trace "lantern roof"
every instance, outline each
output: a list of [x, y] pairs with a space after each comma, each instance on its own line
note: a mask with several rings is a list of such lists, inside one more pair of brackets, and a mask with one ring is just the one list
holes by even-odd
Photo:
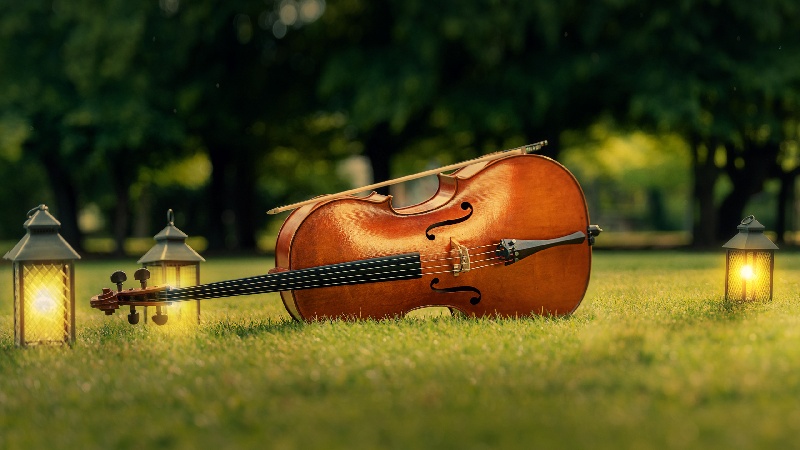
[[4, 259], [12, 261], [75, 260], [80, 258], [79, 254], [68, 244], [58, 232], [62, 224], [50, 214], [46, 205], [42, 204], [28, 212], [28, 217], [23, 225], [27, 232], [25, 236], [9, 251], [4, 255]]
[[754, 216], [750, 215], [741, 221], [737, 227], [738, 233], [726, 243], [722, 246], [724, 248], [751, 250], [774, 250], [778, 248], [772, 241], [763, 234], [765, 228], [761, 223], [756, 220]]
[[174, 225], [174, 212], [170, 209], [167, 214], [168, 220], [167, 226], [154, 236], [156, 243], [147, 253], [138, 260], [138, 263], [143, 264], [170, 261], [176, 261], [199, 262], [206, 260], [201, 256], [185, 242], [188, 235], [183, 232]]

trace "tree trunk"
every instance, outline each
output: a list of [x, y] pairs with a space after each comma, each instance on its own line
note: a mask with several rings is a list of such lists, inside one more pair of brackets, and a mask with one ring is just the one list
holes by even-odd
[[78, 217], [77, 190], [72, 179], [64, 168], [52, 160], [44, 159], [43, 164], [55, 197], [57, 214], [57, 218], [61, 223], [60, 235], [79, 253], [83, 253], [82, 240], [83, 236], [78, 225]]
[[127, 236], [130, 206], [129, 183], [126, 177], [113, 177], [114, 183], [114, 189], [116, 200], [114, 210], [113, 231], [113, 235], [116, 247], [115, 254], [119, 256], [124, 255], [124, 248], [125, 240]]
[[[365, 141], [365, 154], [369, 159], [372, 167], [374, 183], [390, 180], [390, 166], [392, 156], [399, 151], [397, 141], [391, 134], [388, 123], [381, 123], [372, 130]], [[384, 187], [376, 190], [381, 194], [388, 195], [388, 187]]]
[[777, 237], [777, 243], [782, 244], [786, 242], [785, 235], [789, 229], [791, 217], [790, 212], [794, 204], [794, 199], [795, 181], [798, 174], [798, 170], [793, 170], [787, 173], [783, 173], [780, 178], [780, 188], [777, 203], [777, 219], [775, 229]]
[[256, 214], [265, 214], [265, 211], [257, 211], [255, 191], [256, 182], [255, 157], [251, 152], [247, 152], [244, 147], [237, 150], [236, 175], [233, 180], [234, 188], [233, 204], [235, 215], [235, 229], [238, 248], [252, 250], [256, 249], [256, 231], [257, 227]]
[[669, 223], [667, 216], [663, 192], [659, 189], [651, 187], [647, 189], [648, 218], [651, 225], [655, 230], [662, 231], [669, 229]]
[[744, 210], [750, 198], [763, 190], [764, 182], [769, 178], [769, 165], [775, 160], [769, 156], [769, 148], [759, 148], [747, 147], [745, 151], [741, 156], [744, 160], [744, 167], [738, 168], [734, 162], [736, 155], [730, 146], [727, 150], [727, 159], [726, 172], [730, 178], [733, 185], [733, 189], [722, 202], [719, 209], [717, 228], [717, 241], [723, 241], [735, 234], [736, 227], [745, 215]]
[[719, 173], [714, 161], [714, 153], [716, 149], [716, 142], [705, 143], [706, 149], [705, 155], [701, 150], [701, 143], [699, 139], [693, 139], [691, 144], [692, 148], [693, 184], [693, 196], [694, 208], [692, 246], [698, 248], [713, 246], [716, 242], [716, 211], [714, 205], [714, 189]]
[[736, 226], [739, 225], [744, 215], [744, 210], [751, 195], [753, 195], [750, 187], [744, 184], [734, 184], [733, 189], [720, 205], [718, 217], [719, 219], [717, 230], [717, 241], [721, 242], [732, 237], [736, 234]]
[[217, 251], [226, 249], [226, 227], [224, 219], [225, 212], [228, 208], [227, 203], [227, 188], [226, 175], [230, 165], [229, 150], [215, 143], [209, 143], [209, 158], [212, 166], [212, 170], [210, 184], [208, 188], [208, 233], [207, 237], [209, 250]]

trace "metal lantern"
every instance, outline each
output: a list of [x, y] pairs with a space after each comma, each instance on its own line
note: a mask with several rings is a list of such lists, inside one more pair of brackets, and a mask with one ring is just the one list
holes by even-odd
[[48, 211], [48, 207], [42, 204], [28, 212], [24, 226], [28, 233], [3, 258], [13, 262], [14, 312], [14, 326], [15, 342], [17, 346], [48, 344], [72, 344], [75, 339], [75, 314], [74, 269], [73, 262], [81, 258], [58, 232], [61, 225]]
[[[168, 225], [154, 237], [156, 244], [137, 261], [151, 272], [151, 285], [167, 285], [175, 287], [185, 287], [200, 284], [200, 262], [206, 260], [202, 257], [185, 242], [188, 236], [174, 225], [174, 213], [170, 208], [167, 213]], [[200, 322], [200, 301], [194, 302], [177, 302], [168, 307], [169, 316], [181, 323]], [[145, 307], [145, 320], [147, 320], [147, 307]]]
[[748, 301], [752, 300], [763, 301], [772, 299], [773, 289], [774, 251], [779, 248], [763, 234], [765, 227], [751, 215], [741, 221], [737, 228], [739, 233], [722, 246], [727, 249], [726, 268], [725, 300], [734, 301]]

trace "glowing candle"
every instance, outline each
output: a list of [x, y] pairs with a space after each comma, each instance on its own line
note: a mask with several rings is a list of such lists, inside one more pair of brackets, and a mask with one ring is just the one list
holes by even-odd
[[747, 216], [737, 228], [739, 232], [722, 247], [727, 248], [726, 261], [726, 268], [725, 299], [730, 301], [771, 300], [773, 291], [774, 252], [778, 247], [763, 234], [765, 227], [752, 216]]
[[741, 269], [740, 273], [743, 279], [747, 281], [748, 281], [752, 280], [754, 276], [754, 272], [752, 266], [748, 264], [745, 264]]
[[[167, 285], [175, 287], [185, 287], [200, 284], [200, 262], [206, 261], [185, 242], [188, 236], [174, 225], [174, 215], [171, 209], [167, 213], [168, 225], [154, 237], [156, 243], [138, 262], [146, 267], [153, 274], [149, 285]], [[186, 325], [192, 323], [197, 324], [200, 320], [200, 301], [195, 301], [175, 302], [167, 308], [161, 308], [170, 316], [169, 323]], [[147, 307], [144, 314], [147, 321]]]
[[4, 258], [12, 261], [14, 270], [14, 319], [15, 343], [19, 346], [46, 344], [71, 344], [75, 338], [74, 261], [81, 258], [58, 233], [61, 224], [49, 213], [46, 205], [41, 205], [28, 213], [28, 220], [24, 223], [27, 233], [12, 250], [5, 254]]

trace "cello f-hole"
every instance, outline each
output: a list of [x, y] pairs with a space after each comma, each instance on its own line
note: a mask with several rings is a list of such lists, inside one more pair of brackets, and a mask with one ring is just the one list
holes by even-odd
[[470, 298], [470, 304], [477, 305], [480, 301], [482, 296], [481, 292], [477, 288], [470, 286], [460, 286], [448, 288], [436, 288], [433, 286], [439, 283], [439, 278], [433, 278], [430, 284], [430, 288], [436, 292], [445, 294], [449, 293], [464, 292], [473, 292], [477, 294], [477, 296]]
[[460, 223], [465, 221], [470, 218], [474, 211], [472, 205], [468, 202], [465, 201], [460, 204], [461, 210], [469, 210], [468, 214], [460, 218], [447, 220], [435, 223], [429, 226], [425, 231], [426, 237], [430, 240], [435, 240], [435, 234], [428, 233], [433, 229], [438, 227], [452, 225]]

